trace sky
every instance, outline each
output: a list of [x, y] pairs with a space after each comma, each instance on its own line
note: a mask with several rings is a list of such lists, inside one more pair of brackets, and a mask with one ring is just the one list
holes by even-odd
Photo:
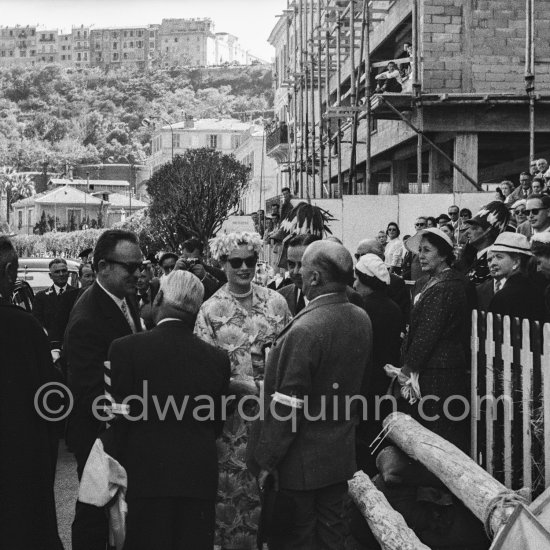
[[131, 25], [160, 24], [163, 18], [211, 18], [215, 25], [215, 32], [226, 32], [236, 35], [243, 46], [254, 54], [268, 61], [274, 56], [274, 50], [267, 42], [267, 38], [278, 20], [276, 16], [286, 9], [287, 0], [0, 0], [0, 26], [29, 25], [39, 25], [53, 29], [57, 28], [66, 29], [83, 24], [92, 24], [97, 28]]

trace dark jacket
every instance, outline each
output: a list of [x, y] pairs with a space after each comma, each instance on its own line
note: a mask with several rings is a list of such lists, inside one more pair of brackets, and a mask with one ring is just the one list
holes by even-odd
[[516, 273], [507, 279], [502, 289], [494, 295], [490, 302], [488, 309], [492, 313], [525, 319], [537, 320], [542, 322], [545, 318], [545, 311], [544, 296], [533, 282], [521, 273]]
[[[55, 429], [56, 424], [39, 416], [33, 404], [37, 390], [45, 384], [61, 380], [51, 363], [48, 340], [41, 326], [31, 314], [18, 307], [9, 304], [0, 298], [0, 447], [2, 451], [0, 455], [0, 548], [14, 550], [62, 550], [57, 531], [56, 509], [54, 499], [54, 481], [58, 439]], [[60, 404], [49, 401], [47, 405], [56, 409]]]
[[[132, 416], [147, 413], [147, 419], [136, 421], [122, 420], [125, 426], [116, 426], [124, 432], [126, 444], [121, 459], [128, 473], [128, 498], [183, 497], [214, 500], [217, 491], [218, 469], [215, 439], [221, 431], [221, 399], [227, 392], [230, 375], [230, 363], [227, 354], [193, 335], [193, 321], [166, 321], [150, 331], [114, 340], [109, 351], [112, 373], [112, 389], [117, 403], [130, 395], [144, 395], [144, 382], [147, 381], [148, 410], [132, 410]], [[209, 398], [216, 404], [216, 420], [199, 420], [208, 416], [208, 411], [197, 409], [197, 419], [193, 416], [194, 406], [206, 406]], [[187, 406], [182, 417], [178, 420], [174, 408], [164, 409], [172, 395], [179, 411], [187, 396]], [[164, 410], [168, 413], [164, 422], [158, 412]], [[157, 399], [158, 408], [153, 405], [154, 395]]]
[[[298, 290], [295, 284], [289, 284], [277, 290], [285, 299], [286, 301], [292, 316], [293, 316], [300, 312], [305, 306], [305, 301], [300, 309], [297, 306], [297, 300]], [[346, 295], [349, 302], [362, 308], [363, 306], [363, 302], [361, 296], [354, 290], [348, 286], [346, 288]]]
[[477, 309], [484, 311], [488, 311], [490, 303], [495, 294], [494, 291], [494, 280], [495, 279], [491, 278], [486, 281], [482, 283], [475, 288], [477, 299]]
[[[281, 332], [269, 354], [266, 369], [264, 400], [265, 419], [262, 424], [259, 441], [250, 443], [253, 447], [251, 454], [259, 468], [278, 471], [280, 488], [296, 490], [312, 490], [348, 480], [355, 470], [355, 428], [357, 417], [356, 400], [346, 412], [346, 396], [358, 395], [364, 378], [370, 376], [372, 349], [372, 329], [370, 321], [363, 310], [349, 303], [343, 292], [322, 296], [308, 304]], [[307, 415], [303, 414], [304, 410], [295, 409], [297, 428], [293, 430], [293, 422], [276, 419], [270, 411], [272, 395], [276, 392], [286, 395], [302, 396], [306, 399]], [[275, 411], [281, 416], [289, 414], [289, 407], [275, 402]], [[312, 420], [323, 412], [326, 420]], [[334, 406], [334, 397], [337, 397], [338, 406]], [[322, 397], [327, 400], [324, 410]]]
[[66, 295], [76, 295], [78, 289], [67, 284], [64, 291], [60, 297], [55, 290], [54, 285], [46, 289], [41, 291], [36, 294], [34, 299], [32, 312], [34, 316], [48, 332], [48, 336], [52, 346], [55, 347], [60, 347], [60, 342], [57, 336], [54, 337], [54, 328], [60, 308], [63, 300]]
[[[464, 397], [468, 395], [467, 352], [470, 322], [465, 278], [452, 268], [425, 282], [423, 278], [416, 283], [424, 289], [418, 294], [412, 309], [409, 330], [402, 349], [402, 364], [407, 366], [411, 371], [419, 373], [419, 383], [422, 396], [437, 396], [440, 401], [426, 400], [421, 411], [415, 406], [412, 410], [404, 400], [400, 401], [400, 409], [412, 415], [422, 424], [464, 450], [468, 440], [468, 425], [451, 420], [443, 407], [447, 397], [459, 395]], [[464, 412], [458, 400], [452, 404], [461, 410], [451, 409], [451, 416], [458, 417]], [[427, 420], [436, 416], [440, 418], [433, 420]]]
[[52, 328], [51, 339], [57, 342], [61, 345], [63, 345], [64, 335], [70, 316], [72, 309], [77, 301], [88, 288], [80, 288], [73, 291], [64, 293], [61, 298], [57, 315]]
[[[104, 429], [104, 423], [93, 416], [92, 409], [93, 400], [104, 393], [104, 363], [107, 359], [109, 347], [113, 340], [131, 334], [131, 328], [123, 313], [117, 305], [102, 289], [96, 281], [81, 297], [73, 308], [65, 334], [65, 343], [64, 347], [68, 368], [68, 383], [74, 398], [74, 406], [68, 420], [67, 437], [68, 442], [75, 452], [80, 467], [84, 467], [83, 463], [97, 436]], [[129, 309], [137, 330], [141, 327], [138, 315], [133, 306], [132, 302], [128, 300]]]

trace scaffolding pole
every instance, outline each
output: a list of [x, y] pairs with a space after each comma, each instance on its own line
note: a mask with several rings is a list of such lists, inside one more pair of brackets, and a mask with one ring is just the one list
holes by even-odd
[[412, 30], [413, 52], [414, 61], [413, 70], [413, 86], [416, 102], [417, 111], [417, 116], [420, 130], [417, 135], [417, 149], [416, 153], [417, 175], [417, 192], [422, 194], [422, 151], [423, 143], [422, 139], [423, 121], [422, 90], [419, 75], [419, 63], [420, 59], [419, 50], [419, 11], [418, 0], [414, 0], [412, 14]]
[[[357, 115], [354, 113], [353, 120], [351, 142], [351, 152], [349, 172], [349, 190], [351, 194], [356, 195], [357, 191], [356, 162], [357, 128]], [[357, 106], [357, 101], [355, 75], [355, 48], [351, 47], [349, 56], [350, 60], [350, 104], [355, 107]], [[355, 0], [350, 0], [349, 8], [350, 44], [354, 47], [355, 41]]]
[[317, 43], [317, 57], [318, 69], [317, 76], [319, 120], [319, 160], [319, 196], [323, 198], [324, 166], [324, 132], [322, 116], [322, 67], [321, 62], [322, 58], [321, 31], [321, 18], [322, 0], [318, 0], [317, 7], [317, 34], [318, 38]]
[[525, 67], [525, 80], [526, 90], [529, 97], [529, 157], [531, 163], [535, 160], [535, 67], [535, 4], [534, 0], [526, 0], [526, 44]]
[[305, 179], [306, 187], [305, 192], [308, 199], [310, 198], [310, 181], [308, 169], [310, 158], [310, 116], [309, 95], [310, 77], [308, 53], [309, 53], [308, 34], [308, 12], [309, 0], [304, 0], [305, 6], [303, 16], [303, 23], [304, 27], [303, 36], [303, 52], [302, 50], [303, 59], [305, 86], [304, 101], [305, 99], [305, 125], [303, 128], [305, 135], [305, 162], [302, 166], [302, 169], [305, 173]]
[[297, 9], [295, 6], [294, 11], [294, 38], [293, 42], [294, 56], [294, 82], [293, 87], [294, 91], [293, 98], [294, 122], [293, 127], [293, 136], [292, 140], [294, 145], [294, 193], [299, 195], [300, 191], [298, 176], [298, 99], [298, 80], [297, 76], [298, 70], [298, 59], [297, 55], [298, 43], [297, 20]]
[[372, 137], [371, 133], [372, 123], [371, 94], [371, 71], [370, 48], [370, 13], [368, 3], [365, 12], [365, 22], [364, 20], [366, 53], [365, 58], [365, 89], [366, 111], [366, 126], [367, 124], [366, 140], [365, 186], [367, 194], [374, 194], [372, 178], [371, 153], [371, 141]]
[[[328, 113], [330, 106], [330, 64], [331, 60], [329, 44], [330, 40], [330, 32], [327, 30], [325, 35], [326, 39], [325, 68], [325, 95], [326, 99], [325, 114]], [[327, 121], [327, 148], [328, 152], [327, 173], [327, 187], [328, 197], [332, 198], [332, 147], [333, 143], [331, 133], [331, 127], [330, 122]]]
[[[341, 29], [342, 21], [339, 13], [337, 14], [336, 33], [337, 80], [337, 91], [336, 104], [339, 108], [341, 104], [341, 47]], [[338, 118], [337, 127], [337, 134], [336, 138], [337, 152], [337, 163], [338, 193], [341, 197], [343, 191], [342, 186], [342, 168], [341, 147], [342, 143], [341, 128], [341, 120]]]
[[299, 22], [299, 43], [298, 41], [299, 73], [300, 109], [299, 128], [300, 126], [300, 140], [299, 144], [300, 150], [299, 175], [300, 183], [300, 190], [299, 195], [302, 199], [304, 195], [303, 166], [304, 164], [304, 118], [303, 75], [304, 71], [303, 56], [303, 0], [299, 0], [299, 14], [298, 18]]

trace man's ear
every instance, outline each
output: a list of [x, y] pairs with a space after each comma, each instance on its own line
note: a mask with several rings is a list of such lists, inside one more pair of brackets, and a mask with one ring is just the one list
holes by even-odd
[[319, 271], [313, 271], [312, 274], [311, 283], [310, 281], [310, 286], [318, 286], [322, 283], [322, 279], [321, 274]]

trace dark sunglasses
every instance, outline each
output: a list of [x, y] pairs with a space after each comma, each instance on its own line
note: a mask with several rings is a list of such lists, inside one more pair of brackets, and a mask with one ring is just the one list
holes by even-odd
[[257, 263], [258, 258], [255, 256], [250, 256], [246, 258], [231, 258], [227, 260], [233, 269], [237, 269], [241, 267], [244, 263], [247, 268], [253, 268]]
[[427, 225], [424, 223], [415, 223], [415, 227], [424, 227]]
[[106, 262], [111, 263], [118, 265], [119, 265], [125, 269], [129, 274], [133, 274], [136, 270], [141, 270], [143, 266], [143, 262], [122, 262], [117, 260], [111, 259], [105, 259]]
[[531, 213], [536, 216], [537, 215], [538, 215], [540, 211], [545, 210], [547, 210], [547, 208], [536, 208], [532, 209], [526, 209], [524, 212], [528, 217]]

